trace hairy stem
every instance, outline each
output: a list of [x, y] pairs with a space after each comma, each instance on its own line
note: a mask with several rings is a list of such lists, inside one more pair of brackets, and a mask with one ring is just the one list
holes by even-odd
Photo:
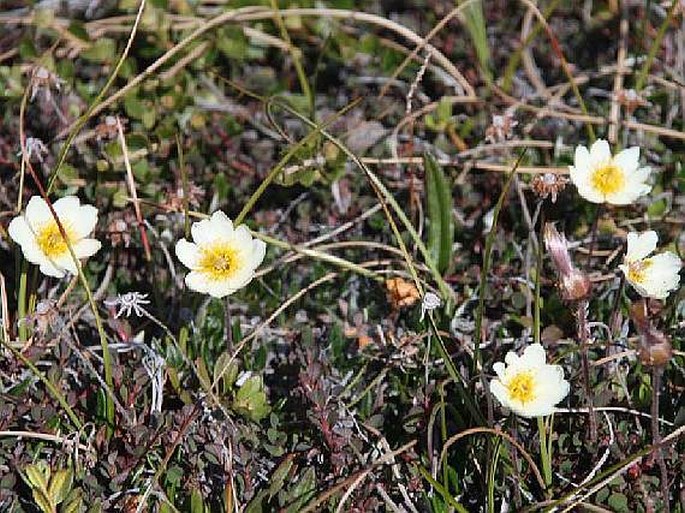
[[590, 381], [590, 368], [588, 355], [589, 333], [588, 321], [587, 316], [589, 305], [587, 300], [578, 301], [577, 308], [577, 330], [580, 343], [582, 374], [589, 416], [590, 432], [591, 443], [595, 443], [597, 439], [597, 422], [593, 402], [593, 394]]
[[663, 503], [663, 513], [670, 513], [668, 475], [668, 471], [661, 446], [660, 447], [661, 439], [659, 423], [659, 400], [662, 374], [664, 369], [660, 366], [654, 366], [652, 372], [652, 394], [651, 417], [652, 442], [655, 449], [655, 455], [660, 471], [660, 484]]

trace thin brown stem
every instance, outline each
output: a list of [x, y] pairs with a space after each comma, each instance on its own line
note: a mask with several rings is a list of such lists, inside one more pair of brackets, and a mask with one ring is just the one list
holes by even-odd
[[587, 257], [586, 264], [587, 268], [591, 267], [591, 262], [592, 258], [597, 234], [598, 222], [603, 212], [603, 204], [599, 204], [596, 210], [595, 215], [591, 229], [590, 236], [590, 240]]
[[659, 401], [662, 373], [663, 375], [663, 367], [659, 366], [654, 366], [652, 372], [652, 388], [651, 425], [653, 444], [655, 448], [655, 455], [660, 471], [660, 484], [663, 503], [663, 507], [662, 511], [665, 513], [670, 513], [670, 509], [668, 477], [668, 471], [664, 457], [662, 447], [660, 446], [661, 440], [659, 421]]
[[621, 273], [619, 286], [618, 286], [614, 300], [611, 313], [609, 326], [611, 339], [608, 341], [611, 343], [613, 339], [619, 335], [621, 326], [620, 321], [621, 321], [620, 312], [621, 299], [625, 285], [625, 276]]
[[594, 409], [593, 393], [590, 381], [590, 369], [588, 353], [589, 337], [589, 332], [587, 315], [589, 305], [587, 300], [582, 300], [577, 303], [577, 319], [578, 337], [581, 345], [580, 350], [581, 356], [582, 374], [589, 416], [590, 438], [592, 443], [597, 442], [597, 424], [596, 415]]

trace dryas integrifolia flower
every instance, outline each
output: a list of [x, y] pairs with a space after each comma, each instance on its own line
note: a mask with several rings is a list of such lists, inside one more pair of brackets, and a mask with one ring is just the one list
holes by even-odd
[[627, 250], [623, 264], [619, 266], [628, 281], [641, 296], [657, 299], [665, 299], [670, 293], [679, 287], [680, 279], [679, 273], [682, 266], [682, 261], [676, 254], [666, 251], [651, 257], [648, 256], [655, 251], [658, 243], [658, 234], [652, 230], [641, 233], [630, 232], [627, 236]]
[[560, 234], [554, 225], [550, 223], [546, 223], [544, 231], [544, 239], [545, 245], [557, 272], [560, 287], [563, 298], [568, 301], [577, 301], [585, 299], [589, 296], [591, 289], [591, 283], [587, 275], [575, 267], [571, 260], [566, 239], [563, 234]]
[[190, 289], [219, 298], [229, 295], [248, 284], [253, 277], [256, 269], [264, 259], [266, 248], [265, 242], [253, 238], [248, 228], [243, 225], [234, 228], [232, 221], [222, 211], [217, 211], [210, 218], [194, 223], [191, 227], [193, 242], [182, 239], [177, 242], [175, 249], [177, 257], [191, 272], [186, 275], [185, 282]]
[[63, 227], [67, 236], [65, 240], [46, 202], [40, 196], [33, 196], [28, 203], [24, 213], [14, 218], [7, 229], [10, 237], [21, 246], [24, 257], [30, 262], [39, 266], [42, 273], [59, 278], [64, 277], [67, 272], [77, 275], [78, 269], [69, 251], [70, 244], [78, 260], [93, 256], [102, 246], [98, 240], [88, 237], [96, 226], [98, 217], [97, 209], [90, 205], [81, 205], [78, 196], [66, 196], [54, 202], [53, 208]]
[[490, 390], [501, 404], [516, 414], [527, 418], [544, 416], [552, 414], [555, 410], [556, 405], [568, 395], [570, 388], [569, 382], [564, 379], [564, 372], [561, 366], [546, 364], [546, 352], [542, 345], [536, 343], [528, 346], [520, 357], [514, 352], [508, 352], [505, 358], [505, 363], [498, 362], [493, 365], [493, 369], [498, 376], [490, 382]]
[[626, 205], [632, 203], [640, 197], [651, 191], [651, 186], [645, 183], [651, 171], [649, 167], [639, 167], [639, 157], [640, 151], [638, 147], [633, 147], [623, 150], [613, 157], [607, 140], [599, 139], [588, 149], [584, 146], [578, 146], [575, 151], [574, 165], [569, 167], [571, 180], [576, 186], [580, 195], [587, 200], [594, 203], [607, 203], [615, 205]]

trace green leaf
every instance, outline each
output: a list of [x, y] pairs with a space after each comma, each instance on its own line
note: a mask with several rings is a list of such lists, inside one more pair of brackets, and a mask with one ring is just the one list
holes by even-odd
[[24, 470], [25, 480], [32, 489], [39, 489], [47, 492], [49, 477], [50, 479], [50, 470], [45, 462], [41, 461], [37, 463], [28, 465]]
[[258, 421], [265, 417], [269, 412], [269, 407], [265, 393], [263, 389], [263, 384], [260, 376], [252, 376], [244, 382], [238, 391], [232, 405], [234, 410], [250, 419], [254, 421]]
[[199, 490], [193, 489], [191, 493], [190, 502], [190, 513], [204, 513], [205, 509], [205, 505], [201, 494]]
[[264, 502], [268, 495], [268, 490], [262, 490], [252, 499], [245, 509], [245, 513], [262, 513], [264, 510]]
[[428, 231], [428, 249], [439, 271], [444, 274], [451, 262], [454, 237], [454, 230], [452, 218], [452, 206], [451, 187], [441, 168], [431, 154], [424, 154], [425, 184], [427, 207], [427, 217], [429, 222]]
[[626, 496], [622, 494], [618, 493], [612, 493], [608, 500], [608, 504], [611, 508], [611, 509], [617, 513], [626, 513], [630, 511], [630, 509], [628, 506], [628, 500]]
[[286, 479], [293, 465], [294, 454], [288, 454], [276, 469], [272, 475], [270, 480], [269, 493], [269, 497], [272, 498], [282, 489]]
[[471, 38], [476, 50], [477, 57], [484, 76], [488, 84], [491, 80], [490, 63], [490, 54], [485, 21], [483, 13], [482, 1], [476, 1], [467, 6], [464, 11], [464, 19]]
[[47, 495], [45, 490], [34, 488], [32, 492], [33, 498], [37, 506], [45, 513], [56, 513], [56, 506], [52, 503]]
[[311, 500], [316, 490], [316, 475], [313, 467], [308, 467], [296, 485], [291, 489], [288, 497], [290, 505], [287, 509], [288, 513], [294, 513], [302, 510], [305, 504], [310, 500]]
[[60, 513], [79, 513], [83, 502], [82, 493], [81, 489], [77, 488], [71, 490], [71, 491], [66, 498], [60, 509]]
[[53, 503], [57, 505], [64, 501], [71, 490], [73, 482], [73, 473], [71, 469], [67, 468], [68, 469], [62, 469], [58, 471], [52, 476], [48, 489], [48, 495]]

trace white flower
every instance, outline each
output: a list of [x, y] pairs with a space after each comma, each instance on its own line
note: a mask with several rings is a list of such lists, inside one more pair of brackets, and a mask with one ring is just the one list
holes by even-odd
[[549, 415], [555, 411], [555, 406], [568, 395], [570, 388], [569, 382], [564, 379], [564, 373], [561, 366], [547, 364], [545, 351], [541, 344], [534, 344], [527, 346], [520, 358], [515, 352], [508, 352], [505, 358], [506, 365], [499, 361], [492, 366], [498, 377], [490, 382], [491, 391], [501, 404], [520, 416], [527, 417], [537, 417]]
[[627, 250], [623, 264], [619, 266], [628, 281], [642, 296], [660, 299], [666, 298], [670, 292], [677, 289], [680, 281], [679, 272], [683, 263], [676, 254], [667, 251], [648, 258], [648, 256], [656, 250], [658, 239], [656, 232], [650, 230], [639, 234], [634, 232], [627, 234]]
[[574, 165], [569, 167], [571, 180], [576, 186], [580, 195], [587, 200], [594, 203], [607, 203], [617, 205], [624, 205], [632, 203], [638, 198], [650, 192], [651, 186], [645, 183], [651, 171], [649, 167], [639, 167], [639, 147], [632, 147], [624, 150], [612, 157], [608, 142], [602, 139], [598, 139], [589, 150], [584, 146], [578, 146], [575, 152]]
[[[15, 217], [9, 225], [8, 232], [11, 238], [20, 245], [25, 258], [30, 262], [41, 267], [40, 271], [46, 275], [61, 278], [68, 272], [77, 274], [78, 270], [68, 248], [67, 242], [62, 236], [47, 203], [40, 196], [32, 196], [23, 215]], [[69, 242], [78, 260], [93, 256], [101, 248], [101, 244], [97, 239], [87, 238], [96, 227], [98, 216], [97, 208], [90, 205], [81, 205], [78, 196], [66, 196], [54, 202], [53, 207], [66, 233]]]
[[256, 269], [264, 259], [266, 248], [265, 242], [253, 239], [247, 227], [242, 225], [234, 229], [232, 221], [221, 211], [217, 211], [210, 218], [194, 223], [191, 228], [193, 242], [182, 239], [176, 243], [176, 253], [180, 261], [192, 271], [185, 277], [185, 283], [190, 289], [219, 298], [229, 295], [250, 282]]

